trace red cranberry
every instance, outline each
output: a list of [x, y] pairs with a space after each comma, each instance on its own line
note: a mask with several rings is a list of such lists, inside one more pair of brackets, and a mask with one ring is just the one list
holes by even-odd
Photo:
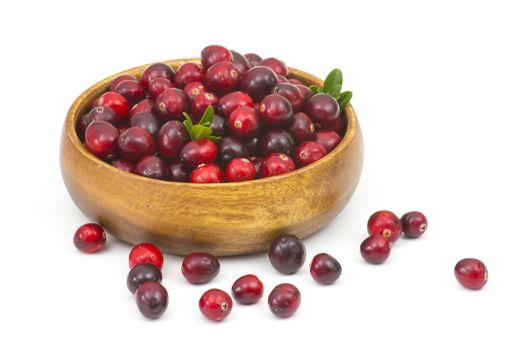
[[308, 101], [313, 95], [313, 94], [309, 87], [306, 86], [302, 84], [301, 85], [297, 84], [295, 84], [302, 94], [303, 98], [303, 101]]
[[314, 257], [310, 266], [310, 273], [314, 280], [321, 284], [327, 285], [335, 282], [340, 276], [342, 272], [342, 268], [339, 262], [335, 258], [328, 254], [324, 253], [320, 253]]
[[118, 148], [118, 140], [119, 136], [118, 131], [114, 126], [104, 121], [93, 121], [87, 128], [85, 134], [85, 145], [90, 152], [99, 158], [106, 160], [113, 158], [117, 154]]
[[306, 102], [305, 107], [305, 112], [314, 122], [319, 123], [324, 127], [329, 127], [335, 123], [340, 116], [340, 109], [339, 105], [335, 99], [331, 96], [323, 93], [319, 93], [314, 95]]
[[283, 234], [275, 238], [270, 245], [268, 256], [273, 267], [278, 271], [285, 274], [291, 274], [297, 272], [304, 263], [305, 262], [306, 252], [304, 244], [295, 236], [287, 234]]
[[338, 118], [338, 119], [329, 129], [335, 132], [339, 135], [342, 136], [345, 134], [346, 130], [346, 122], [344, 118]]
[[218, 101], [217, 97], [213, 94], [208, 92], [206, 92], [197, 96], [191, 100], [191, 115], [195, 123], [199, 122], [201, 117], [204, 113], [208, 106], [212, 106], [216, 111], [217, 109]]
[[306, 141], [301, 144], [296, 148], [295, 153], [295, 161], [298, 166], [306, 166], [320, 159], [326, 155], [326, 151], [323, 146], [316, 142], [312, 141]]
[[202, 163], [213, 163], [217, 156], [218, 151], [215, 143], [206, 139], [202, 139], [204, 140], [191, 141], [184, 145], [184, 146], [181, 150], [181, 158], [183, 162], [189, 166], [194, 167]]
[[138, 127], [131, 127], [118, 136], [118, 148], [122, 157], [127, 160], [135, 162], [145, 156], [154, 154], [156, 149], [156, 145], [154, 137], [149, 132], [142, 128]]
[[140, 285], [136, 291], [135, 296], [137, 305], [141, 313], [148, 318], [153, 319], [159, 318], [166, 311], [168, 304], [168, 294], [166, 290], [159, 282], [153, 281], [147, 281]]
[[254, 53], [248, 53], [244, 55], [248, 61], [251, 67], [258, 66], [262, 60], [262, 58], [258, 55]]
[[233, 303], [232, 299], [228, 294], [221, 290], [217, 289], [210, 289], [204, 293], [201, 297], [199, 301], [199, 307], [202, 314], [207, 318], [213, 321], [221, 321], [225, 319], [230, 313], [232, 309]]
[[181, 89], [190, 83], [195, 82], [202, 82], [204, 75], [204, 71], [202, 67], [195, 63], [190, 62], [186, 62], [179, 67], [174, 76], [174, 82], [176, 87]]
[[166, 90], [170, 89], [175, 87], [173, 83], [169, 80], [164, 78], [158, 78], [152, 79], [149, 84], [149, 93], [151, 98], [155, 100], [160, 94]]
[[174, 71], [172, 67], [167, 64], [163, 63], [156, 63], [147, 67], [142, 74], [140, 81], [144, 87], [148, 87], [151, 81], [156, 78], [164, 78], [168, 80], [173, 81]]
[[153, 112], [157, 109], [156, 108], [154, 101], [150, 99], [144, 99], [133, 106], [130, 112], [131, 117], [138, 113], [143, 112]]
[[217, 63], [226, 61], [231, 62], [232, 60], [232, 55], [230, 51], [226, 48], [222, 46], [216, 45], [211, 45], [204, 48], [201, 52], [201, 61], [205, 70]]
[[111, 108], [117, 113], [120, 122], [125, 122], [128, 114], [129, 107], [129, 103], [127, 99], [123, 96], [115, 92], [110, 91], [103, 94], [98, 99], [95, 104], [96, 107], [102, 106], [106, 106]]
[[169, 177], [170, 180], [178, 182], [189, 182], [190, 172], [182, 162], [177, 162], [169, 165], [168, 169]]
[[246, 305], [255, 303], [261, 299], [263, 295], [264, 289], [263, 283], [254, 275], [250, 274], [239, 277], [232, 285], [231, 293], [234, 299], [241, 304], [245, 304]]
[[327, 152], [327, 153], [331, 151], [338, 145], [341, 140], [341, 138], [336, 132], [329, 130], [319, 130], [314, 133], [312, 140], [320, 144], [324, 147]]
[[293, 112], [292, 106], [290, 102], [284, 97], [276, 94], [272, 94], [265, 97], [261, 102], [259, 107], [260, 117], [264, 124], [270, 127], [286, 127], [289, 123], [291, 119]]
[[240, 83], [240, 89], [250, 95], [254, 101], [258, 102], [262, 100], [265, 96], [269, 94], [278, 81], [277, 76], [273, 70], [267, 67], [257, 66], [258, 67], [253, 67], [246, 72], [242, 79]]
[[232, 61], [236, 68], [241, 78], [251, 67], [251, 66], [246, 57], [239, 53], [233, 50], [230, 50], [232, 55]]
[[106, 106], [100, 106], [92, 109], [88, 114], [90, 121], [105, 121], [111, 124], [116, 126], [120, 121], [118, 116], [115, 111], [111, 108]]
[[195, 183], [219, 183], [224, 182], [224, 178], [225, 176], [223, 170], [218, 166], [214, 164], [201, 164], [194, 170], [192, 172], [190, 176], [190, 182]]
[[226, 119], [220, 115], [216, 114], [214, 114], [214, 116], [210, 126], [212, 130], [212, 135], [221, 137], [225, 135], [226, 133]]
[[183, 146], [191, 140], [186, 129], [183, 124], [179, 121], [168, 121], [163, 125], [159, 131], [157, 138], [158, 147], [158, 151], [161, 156], [166, 159], [172, 160], [176, 160], [180, 159], [180, 152]]
[[132, 249], [129, 255], [129, 263], [130, 269], [137, 265], [147, 263], [152, 264], [162, 270], [164, 260], [163, 255], [159, 248], [154, 245], [150, 243], [145, 242], [137, 245]]
[[128, 80], [132, 80], [137, 81], [136, 77], [134, 75], [130, 74], [125, 74], [117, 77], [113, 80], [110, 86], [110, 91], [116, 91], [116, 87], [123, 81]]
[[254, 166], [256, 170], [257, 177], [259, 176], [262, 163], [262, 158], [258, 157], [250, 157], [250, 160], [251, 162]]
[[254, 166], [248, 159], [244, 158], [235, 158], [227, 165], [225, 173], [227, 181], [231, 182], [235, 182], [244, 181], [255, 179], [257, 174], [256, 170]]
[[182, 274], [190, 283], [197, 284], [203, 284], [211, 281], [217, 276], [220, 270], [220, 264], [217, 258], [210, 254], [202, 252], [196, 252], [188, 254], [184, 258], [181, 267]]
[[239, 80], [239, 73], [235, 66], [232, 62], [219, 62], [208, 68], [205, 75], [204, 80], [206, 86], [212, 91], [220, 95], [226, 94], [233, 91], [237, 87]]
[[289, 79], [288, 78], [289, 83], [296, 85], [301, 85], [305, 86], [303, 82], [300, 80], [293, 78]]
[[292, 159], [286, 155], [281, 153], [273, 153], [264, 158], [262, 164], [261, 163], [260, 175], [262, 178], [280, 175], [295, 170], [295, 165]]
[[245, 158], [249, 156], [249, 153], [247, 148], [241, 139], [234, 137], [225, 137], [220, 140], [218, 150], [219, 154], [218, 158], [220, 163], [226, 166], [232, 159], [237, 158]]
[[287, 83], [289, 82], [287, 78], [285, 76], [278, 74], [277, 73], [277, 78], [278, 84]]
[[157, 135], [161, 125], [157, 117], [153, 113], [149, 112], [141, 112], [136, 114], [130, 118], [130, 127], [140, 127], [144, 129], [154, 136]]
[[256, 110], [250, 107], [241, 107], [232, 112], [228, 120], [228, 126], [231, 133], [236, 136], [243, 138], [250, 138], [255, 136], [259, 133], [260, 125]]
[[113, 166], [121, 170], [132, 173], [135, 167], [134, 163], [128, 161], [124, 159], [117, 159], [112, 162], [112, 164]]
[[314, 124], [306, 114], [300, 112], [293, 115], [291, 121], [289, 128], [289, 131], [293, 138], [294, 138], [295, 142], [300, 143], [304, 141], [310, 140], [313, 136], [315, 129]]
[[207, 92], [205, 86], [200, 82], [194, 82], [185, 86], [183, 90], [184, 92], [190, 100], [203, 93]]
[[364, 259], [368, 262], [374, 264], [381, 264], [389, 257], [392, 243], [384, 236], [373, 235], [368, 237], [361, 243], [360, 248], [361, 254]]
[[239, 91], [235, 91], [228, 94], [222, 97], [219, 102], [219, 107], [221, 112], [224, 117], [228, 118], [232, 112], [241, 107], [255, 107], [252, 98], [247, 94]]
[[251, 138], [244, 143], [246, 147], [248, 150], [250, 156], [260, 155], [260, 139], [257, 135], [256, 137]]
[[129, 102], [133, 103], [141, 100], [145, 98], [146, 92], [144, 88], [138, 81], [134, 80], [124, 80], [118, 84], [115, 91], [126, 98]]
[[134, 294], [140, 285], [149, 281], [162, 282], [162, 272], [156, 266], [151, 264], [146, 263], [144, 264], [140, 264], [133, 267], [128, 274], [127, 279], [127, 286], [131, 293]]
[[368, 233], [371, 235], [381, 235], [389, 239], [393, 243], [398, 240], [401, 235], [402, 230], [402, 226], [401, 221], [393, 212], [386, 210], [382, 210], [376, 212], [372, 214], [368, 221], [367, 225]]
[[292, 136], [286, 131], [279, 129], [270, 130], [264, 134], [260, 142], [260, 150], [263, 156], [266, 156], [272, 153], [283, 153], [288, 155], [292, 155], [295, 144]]
[[182, 90], [176, 88], [172, 88], [166, 90], [159, 95], [156, 100], [156, 108], [158, 112], [160, 118], [165, 121], [176, 119], [181, 120], [183, 117], [182, 112], [189, 112], [189, 100]]
[[304, 103], [303, 94], [300, 89], [296, 86], [292, 84], [288, 83], [280, 83], [272, 89], [272, 93], [280, 95], [286, 98], [291, 104], [294, 112], [299, 112], [302, 108]]
[[483, 262], [477, 259], [473, 258], [467, 258], [461, 260], [456, 264], [454, 269], [456, 278], [460, 284], [466, 288], [470, 289], [475, 290], [481, 289], [486, 283], [488, 279], [488, 271], [486, 267]]
[[285, 63], [282, 61], [276, 58], [271, 57], [269, 58], [264, 59], [258, 64], [261, 66], [265, 66], [271, 68], [275, 73], [280, 75], [287, 76], [289, 72], [287, 67]]
[[404, 214], [401, 218], [402, 230], [406, 237], [413, 238], [418, 238], [426, 231], [428, 224], [426, 216], [422, 213], [418, 211], [411, 211], [413, 212], [408, 212]]
[[106, 236], [104, 230], [100, 225], [93, 223], [89, 223], [81, 226], [75, 232], [73, 241], [76, 248], [85, 253], [92, 253], [96, 252], [100, 250], [105, 246], [106, 242]]
[[168, 178], [168, 167], [164, 160], [156, 156], [144, 156], [136, 165], [134, 171], [135, 174], [155, 179], [164, 180]]
[[270, 293], [268, 298], [268, 302], [271, 312], [275, 315], [282, 318], [290, 317], [296, 312], [300, 305], [301, 301], [301, 296], [300, 292], [298, 288], [291, 284], [287, 283], [283, 283], [276, 286]]

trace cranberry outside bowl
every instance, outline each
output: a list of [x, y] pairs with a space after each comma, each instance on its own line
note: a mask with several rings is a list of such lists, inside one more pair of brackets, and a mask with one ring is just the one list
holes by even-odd
[[[135, 175], [118, 169], [100, 160], [86, 149], [76, 134], [75, 127], [77, 119], [89, 109], [97, 97], [107, 89], [114, 78], [124, 73], [139, 75], [148, 65], [144, 65], [113, 75], [93, 85], [79, 96], [69, 109], [63, 128], [60, 150], [60, 161], [63, 180], [74, 202], [85, 215], [106, 227], [108, 231], [120, 239], [133, 244], [148, 241], [160, 246], [164, 251], [182, 255], [195, 251], [203, 251], [219, 256], [239, 255], [266, 250], [277, 235], [287, 233], [302, 238], [309, 236], [327, 224], [341, 211], [352, 195], [358, 183], [362, 169], [363, 153], [362, 137], [357, 118], [350, 104], [346, 107], [344, 115], [347, 119], [347, 130], [339, 145], [324, 157], [310, 165], [280, 176], [243, 182], [212, 184], [197, 184], [162, 181]], [[299, 70], [290, 68], [290, 77], [301, 80], [305, 83], [322, 85], [322, 80]], [[176, 68], [187, 61], [199, 63], [199, 59], [180, 59], [165, 62]]]

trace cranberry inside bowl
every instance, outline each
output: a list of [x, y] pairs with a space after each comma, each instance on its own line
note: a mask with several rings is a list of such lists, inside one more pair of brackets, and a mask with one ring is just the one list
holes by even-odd
[[[346, 129], [338, 145], [324, 156], [314, 162], [282, 175], [240, 182], [202, 183], [176, 182], [140, 176], [125, 170], [125, 166], [113, 166], [110, 160], [103, 161], [89, 151], [77, 133], [78, 121], [89, 112], [99, 97], [108, 90], [115, 78], [127, 74], [139, 78], [147, 65], [143, 65], [108, 77], [91, 86], [76, 99], [70, 108], [64, 123], [60, 149], [60, 162], [63, 179], [69, 193], [75, 203], [84, 214], [103, 225], [112, 234], [122, 240], [134, 244], [146, 241], [154, 243], [167, 252], [182, 255], [195, 251], [207, 252], [219, 256], [241, 255], [266, 250], [276, 236], [285, 233], [304, 238], [321, 229], [339, 213], [351, 197], [358, 183], [362, 169], [363, 153], [362, 135], [354, 110], [349, 103], [341, 115], [346, 121]], [[287, 78], [300, 81], [308, 86], [312, 84], [322, 86], [323, 80], [297, 69], [289, 68]], [[175, 69], [188, 62], [201, 64], [199, 59], [178, 59], [164, 62]]]

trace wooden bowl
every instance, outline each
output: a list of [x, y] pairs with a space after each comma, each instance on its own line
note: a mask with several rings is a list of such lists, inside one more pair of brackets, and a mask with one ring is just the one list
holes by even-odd
[[[60, 151], [60, 161], [63, 180], [73, 200], [83, 213], [103, 226], [116, 237], [133, 244], [148, 241], [160, 246], [164, 251], [183, 255], [193, 251], [204, 251], [220, 256], [238, 255], [266, 250], [276, 235], [287, 233], [303, 238], [319, 230], [338, 214], [350, 198], [358, 183], [362, 169], [363, 153], [362, 136], [356, 115], [350, 104], [345, 111], [348, 122], [346, 134], [338, 146], [326, 156], [313, 164], [290, 173], [274, 177], [244, 182], [213, 184], [197, 184], [160, 181], [128, 173], [103, 162], [86, 150], [76, 134], [75, 127], [77, 119], [89, 109], [95, 99], [106, 90], [116, 76], [126, 73], [140, 75], [147, 64], [113, 75], [93, 85], [79, 96], [69, 109], [63, 128]], [[308, 84], [322, 84], [322, 80], [299, 70], [290, 68], [290, 76], [299, 79]], [[195, 59], [180, 59], [166, 62], [175, 68], [186, 62], [199, 62]]]

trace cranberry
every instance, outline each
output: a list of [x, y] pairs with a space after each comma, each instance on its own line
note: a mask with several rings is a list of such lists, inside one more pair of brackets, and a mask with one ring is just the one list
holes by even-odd
[[287, 67], [285, 63], [282, 61], [276, 58], [271, 57], [269, 58], [264, 59], [258, 64], [261, 66], [265, 66], [271, 68], [275, 73], [280, 75], [287, 76], [289, 72]]
[[168, 167], [164, 160], [156, 156], [145, 156], [135, 165], [134, 173], [142, 176], [156, 179], [163, 180], [168, 178]]
[[105, 106], [94, 107], [88, 114], [88, 119], [89, 117], [90, 121], [105, 121], [111, 124], [116, 126], [120, 121], [118, 116], [112, 108]]
[[106, 242], [106, 236], [104, 230], [100, 225], [93, 223], [89, 223], [81, 226], [75, 232], [73, 241], [76, 248], [85, 253], [92, 253], [96, 252], [100, 250], [105, 246]]
[[381, 264], [389, 257], [392, 243], [384, 236], [375, 235], [367, 237], [361, 244], [360, 247], [361, 254], [364, 259], [368, 262], [374, 264]]
[[230, 313], [232, 309], [233, 302], [230, 296], [225, 292], [221, 290], [217, 289], [210, 289], [204, 293], [201, 297], [199, 301], [199, 307], [202, 314], [207, 318], [213, 321], [221, 321], [225, 319]]
[[181, 150], [181, 158], [184, 163], [189, 166], [194, 167], [202, 163], [213, 163], [217, 156], [218, 151], [215, 143], [207, 139], [202, 139], [204, 140], [191, 141], [184, 145], [184, 146]]
[[268, 302], [271, 312], [275, 315], [282, 318], [289, 317], [295, 313], [299, 307], [301, 302], [301, 296], [300, 292], [297, 287], [291, 284], [287, 283], [283, 283], [276, 286], [270, 293], [268, 298]]
[[195, 123], [199, 122], [201, 117], [204, 113], [208, 106], [212, 106], [215, 110], [217, 109], [218, 101], [217, 97], [213, 93], [206, 92], [197, 96], [191, 100], [191, 116]]
[[110, 91], [102, 94], [96, 102], [94, 107], [105, 106], [112, 108], [117, 114], [120, 122], [125, 122], [128, 114], [129, 104], [128, 100], [123, 96], [115, 92]]
[[166, 290], [159, 282], [153, 281], [147, 281], [140, 285], [136, 291], [135, 296], [137, 305], [141, 313], [148, 318], [153, 319], [159, 318], [166, 311], [168, 304], [168, 294]]
[[258, 157], [250, 157], [250, 160], [251, 162], [254, 166], [256, 170], [257, 177], [259, 176], [262, 163], [262, 158]]
[[195, 183], [219, 183], [224, 182], [224, 178], [225, 176], [223, 170], [218, 166], [214, 164], [201, 164], [194, 170], [193, 170], [190, 176], [190, 182]]
[[314, 257], [310, 266], [310, 273], [314, 280], [321, 284], [327, 285], [335, 282], [340, 276], [342, 272], [342, 268], [339, 262], [335, 258], [328, 254], [324, 253], [320, 253]]
[[130, 112], [131, 117], [138, 113], [143, 112], [153, 112], [157, 109], [156, 108], [154, 101], [150, 99], [144, 99], [133, 106]]
[[219, 162], [225, 166], [234, 158], [245, 158], [249, 156], [249, 153], [247, 148], [241, 139], [234, 137], [225, 137], [220, 140], [218, 150], [219, 154], [218, 159], [219, 157]]
[[251, 68], [251, 66], [246, 57], [239, 53], [233, 50], [230, 50], [232, 55], [232, 61], [235, 66], [236, 67], [238, 72], [241, 77]]
[[222, 97], [219, 102], [219, 107], [222, 114], [227, 118], [231, 115], [232, 112], [241, 107], [255, 107], [252, 98], [247, 94], [239, 91], [235, 91], [228, 94]]
[[140, 264], [133, 267], [128, 274], [127, 279], [127, 286], [130, 292], [134, 294], [140, 285], [149, 281], [162, 282], [162, 272], [156, 266], [151, 264], [146, 263], [144, 264]]
[[90, 152], [99, 158], [106, 160], [113, 158], [117, 154], [118, 148], [118, 140], [119, 136], [118, 131], [114, 126], [104, 121], [95, 121], [90, 123], [85, 132], [85, 145]]
[[110, 87], [110, 91], [116, 91], [116, 87], [123, 81], [130, 80], [137, 81], [136, 77], [134, 75], [130, 74], [125, 74], [117, 77], [112, 81]]
[[242, 107], [237, 109], [232, 113], [228, 119], [228, 126], [231, 133], [236, 136], [243, 138], [250, 138], [255, 136], [259, 133], [260, 125], [256, 110], [250, 107]]
[[328, 152], [332, 151], [339, 143], [341, 141], [341, 137], [335, 132], [331, 130], [319, 130], [314, 133], [312, 140], [322, 145], [325, 149]]
[[195, 63], [190, 62], [186, 62], [179, 67], [174, 76], [174, 83], [177, 88], [183, 88], [190, 83], [195, 82], [201, 82], [204, 77], [204, 71], [202, 67]]
[[293, 112], [292, 106], [290, 102], [284, 97], [276, 94], [272, 94], [265, 97], [261, 102], [259, 107], [260, 117], [264, 124], [270, 127], [284, 127], [288, 125], [291, 119]]
[[312, 141], [306, 141], [301, 144], [296, 148], [295, 153], [295, 161], [298, 166], [306, 166], [320, 159], [326, 155], [326, 151], [323, 146], [316, 142]]
[[146, 68], [142, 74], [140, 81], [144, 87], [148, 87], [151, 81], [156, 78], [164, 78], [168, 80], [173, 81], [174, 71], [172, 67], [167, 64], [163, 63], [154, 63]]
[[286, 98], [291, 104], [294, 112], [298, 112], [302, 109], [304, 102], [304, 98], [303, 94], [300, 89], [296, 86], [292, 84], [288, 83], [280, 83], [272, 89], [272, 93], [280, 95]]
[[300, 112], [293, 115], [291, 119], [291, 122], [289, 127], [289, 131], [293, 138], [294, 138], [295, 142], [300, 143], [304, 141], [310, 140], [313, 136], [315, 129], [314, 124], [306, 114]]
[[171, 160], [176, 160], [180, 159], [180, 152], [183, 146], [191, 140], [186, 129], [183, 124], [179, 121], [168, 121], [163, 125], [159, 131], [157, 138], [158, 148], [159, 153], [163, 158]]
[[184, 92], [190, 100], [203, 93], [207, 92], [205, 86], [200, 82], [194, 82], [185, 86], [183, 90]]
[[251, 67], [258, 66], [262, 60], [262, 58], [258, 55], [254, 53], [248, 53], [244, 55], [248, 61]]
[[247, 149], [248, 149], [249, 155], [253, 156], [258, 155], [260, 154], [259, 150], [260, 146], [260, 138], [257, 136], [248, 140], [244, 143]]
[[295, 236], [287, 234], [283, 234], [275, 238], [270, 245], [268, 256], [273, 267], [281, 273], [290, 274], [297, 272], [304, 263], [305, 262], [306, 252], [304, 244]]
[[346, 122], [344, 118], [339, 118], [329, 129], [337, 133], [338, 135], [342, 136], [345, 134], [346, 130]]
[[92, 121], [89, 115], [89, 113], [86, 113], [79, 118], [76, 123], [76, 132], [79, 139], [83, 142], [84, 142], [85, 138], [85, 132], [88, 126]]
[[216, 114], [214, 114], [214, 116], [210, 126], [212, 130], [212, 135], [221, 137], [225, 135], [226, 131], [226, 119], [220, 115]]
[[232, 62], [219, 62], [217, 63], [207, 69], [204, 79], [205, 85], [212, 91], [220, 95], [226, 94], [233, 91], [237, 87], [239, 80], [239, 73], [235, 66]]
[[418, 211], [411, 211], [413, 212], [408, 212], [404, 214], [401, 218], [402, 230], [405, 236], [411, 238], [418, 238], [426, 231], [428, 224], [426, 216], [422, 213]]
[[240, 89], [244, 92], [248, 93], [254, 101], [261, 101], [265, 96], [269, 94], [278, 81], [277, 76], [273, 70], [267, 67], [257, 66], [258, 67], [253, 67], [246, 72], [242, 79], [240, 83]]
[[292, 159], [286, 155], [281, 153], [273, 153], [264, 158], [262, 164], [261, 163], [260, 176], [264, 178], [268, 177], [280, 175], [295, 170], [295, 165]]
[[232, 60], [232, 55], [230, 51], [226, 48], [222, 46], [216, 45], [211, 45], [204, 48], [201, 52], [201, 61], [205, 70], [217, 63], [226, 61], [231, 62]]
[[203, 284], [211, 281], [217, 276], [220, 270], [220, 264], [216, 257], [210, 254], [202, 252], [193, 252], [184, 257], [181, 267], [182, 274], [190, 283], [197, 284]]
[[279, 129], [270, 130], [264, 134], [260, 142], [260, 150], [263, 156], [266, 156], [272, 153], [283, 153], [288, 155], [292, 155], [295, 144], [292, 136], [286, 131]]
[[301, 85], [305, 86], [305, 84], [300, 80], [293, 78], [289, 79], [288, 78], [289, 83], [296, 85]]
[[164, 260], [163, 255], [159, 248], [154, 245], [150, 243], [145, 242], [137, 245], [132, 249], [129, 255], [129, 263], [130, 269], [137, 265], [147, 263], [152, 264], [162, 270]]
[[117, 126], [117, 128], [119, 135], [123, 133], [124, 132], [129, 129], [129, 125], [123, 124], [121, 124]]
[[129, 102], [133, 103], [141, 100], [145, 98], [146, 92], [144, 88], [138, 81], [134, 80], [124, 80], [118, 84], [115, 91], [126, 98]]
[[146, 130], [140, 127], [131, 127], [118, 136], [118, 148], [122, 157], [127, 160], [135, 162], [145, 156], [154, 154], [156, 149], [156, 145], [154, 137]]
[[255, 275], [250, 274], [239, 277], [232, 285], [231, 293], [234, 299], [241, 304], [253, 304], [260, 300], [263, 296], [264, 288], [263, 284]]
[[278, 84], [284, 83], [288, 83], [289, 82], [287, 78], [285, 76], [278, 74], [277, 75], [277, 80]]
[[459, 283], [466, 288], [470, 289], [475, 290], [481, 289], [486, 283], [488, 279], [488, 271], [486, 267], [483, 262], [477, 259], [473, 258], [468, 258], [460, 260], [454, 267], [455, 276]]
[[169, 179], [173, 181], [180, 182], [187, 182], [189, 181], [190, 173], [184, 164], [184, 163], [180, 162], [177, 162], [170, 164], [168, 168]]
[[149, 84], [149, 92], [150, 96], [152, 99], [156, 99], [161, 93], [168, 89], [173, 88], [175, 87], [173, 83], [169, 80], [164, 78], [158, 78], [152, 79]]
[[165, 121], [169, 120], [178, 119], [182, 119], [183, 117], [182, 113], [189, 111], [189, 100], [182, 90], [175, 88], [171, 88], [164, 91], [157, 97], [156, 102], [156, 107], [160, 118]]
[[313, 94], [309, 87], [306, 86], [302, 84], [301, 85], [297, 84], [295, 84], [302, 94], [303, 98], [303, 101], [308, 101], [313, 95]]
[[154, 136], [157, 135], [161, 125], [157, 117], [153, 113], [149, 112], [141, 112], [136, 114], [130, 118], [130, 127], [139, 127], [144, 129]]
[[335, 99], [331, 96], [323, 93], [319, 93], [312, 96], [306, 103], [304, 108], [307, 115], [315, 122], [320, 123], [324, 127], [329, 127], [335, 123], [340, 116], [340, 109], [339, 105]]
[[248, 159], [244, 158], [235, 158], [227, 165], [225, 173], [226, 173], [226, 177], [227, 181], [231, 182], [235, 182], [244, 181], [255, 179], [257, 174], [256, 170], [254, 166]]
[[134, 163], [128, 161], [124, 159], [115, 159], [112, 163], [112, 165], [118, 169], [128, 172], [133, 172], [135, 167]]
[[372, 214], [368, 221], [367, 225], [368, 233], [371, 235], [381, 235], [389, 239], [393, 243], [398, 240], [401, 235], [402, 230], [402, 226], [401, 221], [393, 212], [386, 210], [382, 210], [376, 212]]

